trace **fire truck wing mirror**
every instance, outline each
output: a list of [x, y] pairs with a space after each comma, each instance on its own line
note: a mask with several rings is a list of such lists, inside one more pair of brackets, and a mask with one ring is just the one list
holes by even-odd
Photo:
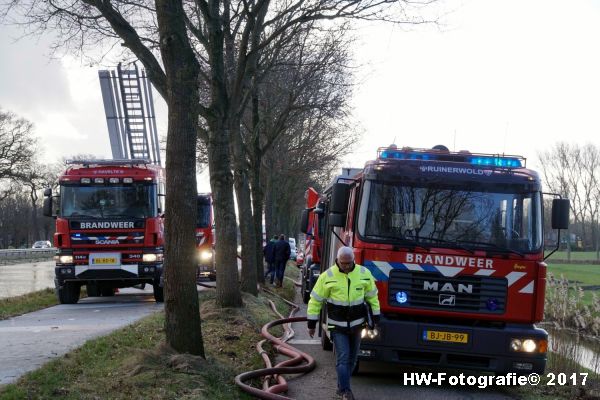
[[44, 197], [51, 197], [52, 195], [52, 190], [51, 188], [47, 188], [45, 189], [44, 190]]
[[300, 231], [305, 234], [309, 233], [308, 232], [308, 212], [310, 212], [306, 209], [305, 208], [302, 212], [301, 216], [300, 225]]
[[551, 221], [552, 229], [568, 229], [569, 224], [570, 199], [553, 199], [552, 204], [552, 216]]
[[338, 214], [346, 214], [347, 210], [348, 203], [350, 191], [349, 192], [350, 187], [348, 184], [342, 183], [334, 183], [332, 189], [332, 194], [330, 204], [330, 212]]
[[[46, 196], [46, 192], [43, 194], [47, 197], [44, 198], [43, 205], [43, 215], [47, 217], [51, 217], [53, 216], [52, 211], [52, 204], [53, 200], [51, 196], [47, 196]], [[45, 190], [49, 190], [51, 189], [47, 189]]]
[[346, 214], [335, 213], [331, 213], [329, 214], [328, 223], [329, 225], [335, 227], [344, 227], [346, 223]]

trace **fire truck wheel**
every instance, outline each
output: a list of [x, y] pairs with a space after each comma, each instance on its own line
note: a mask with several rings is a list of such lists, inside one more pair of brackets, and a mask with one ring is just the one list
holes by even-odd
[[97, 283], [87, 283], [86, 286], [87, 296], [90, 297], [97, 297], [101, 296], [101, 292], [100, 291]]
[[304, 276], [302, 279], [302, 285], [301, 289], [302, 297], [304, 304], [308, 304], [310, 297], [310, 293], [307, 289], [307, 284], [306, 279]]
[[154, 284], [153, 285], [153, 291], [154, 297], [156, 302], [164, 302], [164, 288], [162, 287], [157, 283], [156, 283]]
[[114, 295], [115, 293], [114, 288], [110, 287], [102, 287], [100, 291], [101, 291], [102, 296], [107, 297], [115, 296]]
[[359, 372], [360, 362], [357, 360], [356, 364], [352, 372], [352, 375], [355, 376], [359, 374]]
[[80, 291], [81, 287], [79, 284], [71, 282], [65, 282], [62, 288], [63, 289], [59, 288], [57, 292], [59, 302], [62, 304], [75, 304], [78, 302], [80, 295]]

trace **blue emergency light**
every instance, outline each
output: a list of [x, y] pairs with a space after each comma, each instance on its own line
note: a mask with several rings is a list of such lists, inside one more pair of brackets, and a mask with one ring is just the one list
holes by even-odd
[[456, 152], [448, 151], [444, 146], [444, 151], [437, 149], [424, 149], [387, 147], [389, 148], [380, 148], [378, 151], [379, 159], [416, 160], [437, 160], [445, 162], [456, 162], [467, 163], [476, 166], [502, 168], [520, 168], [524, 167], [525, 158], [518, 156], [501, 156], [497, 154], [492, 154], [472, 153], [464, 151]]
[[407, 302], [408, 301], [408, 297], [407, 293], [403, 291], [398, 291], [395, 296], [398, 303], [403, 304]]
[[429, 160], [435, 158], [431, 158], [430, 154], [413, 152], [389, 151], [385, 151], [380, 154], [380, 158], [385, 159], [399, 159], [422, 160]]
[[485, 166], [491, 166], [509, 168], [518, 168], [522, 167], [521, 161], [519, 159], [506, 157], [472, 157], [469, 162], [474, 165]]

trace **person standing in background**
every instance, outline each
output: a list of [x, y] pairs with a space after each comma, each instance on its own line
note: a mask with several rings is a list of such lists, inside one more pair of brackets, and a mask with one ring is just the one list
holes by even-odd
[[274, 235], [272, 239], [267, 243], [263, 250], [264, 259], [267, 264], [268, 269], [265, 275], [265, 281], [270, 274], [270, 284], [274, 284], [274, 280], [276, 273], [275, 259], [274, 254], [275, 248], [275, 244], [279, 236]]
[[274, 251], [274, 255], [277, 277], [277, 286], [282, 288], [283, 284], [283, 280], [286, 264], [289, 258], [291, 253], [291, 249], [289, 243], [285, 239], [285, 235], [281, 234], [278, 241], [275, 244]]

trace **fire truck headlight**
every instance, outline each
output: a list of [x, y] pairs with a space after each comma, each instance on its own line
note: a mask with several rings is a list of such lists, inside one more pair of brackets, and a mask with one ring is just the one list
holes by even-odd
[[530, 339], [526, 339], [528, 340], [523, 341], [522, 347], [525, 352], [531, 353], [535, 351], [537, 347], [537, 345], [535, 341]]
[[535, 353], [547, 353], [547, 340], [543, 339], [523, 339], [513, 338], [510, 345], [511, 349], [516, 352]]
[[511, 342], [511, 349], [514, 351], [520, 351], [522, 347], [522, 341], [519, 339], [512, 339]]
[[147, 253], [142, 255], [142, 261], [147, 263], [156, 262], [158, 261], [158, 255], [154, 253]]
[[58, 259], [59, 263], [64, 264], [68, 264], [73, 263], [73, 256], [71, 255], [62, 255], [58, 257]]
[[200, 251], [199, 256], [200, 260], [205, 262], [211, 260], [213, 256], [213, 252], [210, 250], [202, 250], [204, 251]]
[[363, 328], [361, 332], [361, 338], [364, 339], [368, 339], [372, 340], [376, 339], [379, 335], [379, 333], [377, 329], [373, 329]]

